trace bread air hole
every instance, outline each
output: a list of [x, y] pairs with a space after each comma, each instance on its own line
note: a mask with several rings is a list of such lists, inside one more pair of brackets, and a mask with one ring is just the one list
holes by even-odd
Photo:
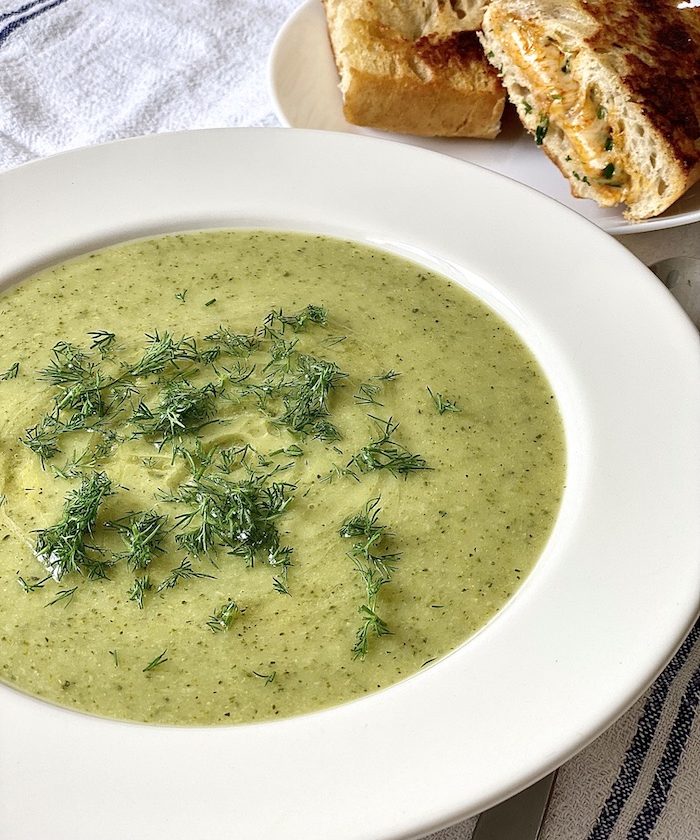
[[659, 196], [662, 196], [666, 191], [668, 186], [665, 181], [661, 180], [658, 185], [657, 190]]
[[460, 6], [459, 0], [450, 0], [450, 4], [458, 19], [463, 19], [466, 15], [466, 13]]

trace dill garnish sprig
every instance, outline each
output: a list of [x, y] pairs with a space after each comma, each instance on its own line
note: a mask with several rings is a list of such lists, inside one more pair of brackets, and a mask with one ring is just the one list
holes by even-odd
[[432, 469], [419, 454], [413, 454], [393, 437], [399, 426], [399, 422], [393, 422], [393, 417], [386, 420], [371, 415], [367, 415], [378, 425], [379, 432], [377, 436], [373, 438], [352, 457], [345, 467], [351, 470], [355, 467], [362, 473], [385, 469], [395, 476], [401, 475], [405, 478], [410, 473], [415, 471]]
[[167, 519], [166, 515], [159, 515], [151, 511], [132, 512], [118, 520], [107, 522], [106, 526], [117, 530], [128, 551], [116, 555], [117, 559], [124, 559], [131, 570], [145, 569], [150, 563], [155, 554], [163, 551], [162, 544]]
[[168, 382], [162, 393], [160, 402], [153, 410], [140, 400], [130, 420], [137, 430], [136, 434], [158, 437], [162, 443], [182, 433], [194, 431], [201, 427], [201, 423], [212, 416], [217, 387], [211, 382], [199, 387], [193, 385], [185, 379]]
[[182, 444], [174, 444], [172, 451], [172, 464], [178, 456], [185, 462], [192, 476], [197, 479], [204, 475], [212, 464], [218, 451], [216, 447], [212, 448], [207, 452], [199, 438], [195, 438], [193, 445], [189, 448]]
[[133, 377], [140, 378], [162, 373], [170, 366], [177, 366], [178, 362], [186, 361], [204, 364], [211, 364], [220, 354], [220, 348], [203, 351], [198, 349], [195, 338], [188, 336], [184, 336], [177, 340], [167, 331], [161, 335], [157, 330], [150, 334], [146, 334], [147, 342], [145, 350], [140, 360], [126, 369], [126, 373]]
[[223, 367], [225, 376], [225, 380], [233, 384], [237, 385], [242, 383], [249, 379], [256, 370], [256, 365], [247, 366], [239, 360], [237, 360], [232, 367]]
[[88, 335], [93, 339], [89, 349], [97, 349], [103, 358], [109, 354], [116, 337], [114, 333], [102, 330], [98, 330], [88, 332]]
[[54, 397], [55, 412], [59, 412], [67, 409], [74, 410], [83, 417], [104, 416], [105, 408], [102, 389], [109, 383], [100, 368], [84, 351], [74, 345], [61, 340], [52, 349], [53, 357], [46, 368], [38, 372], [38, 379], [58, 387], [59, 391]]
[[257, 335], [250, 335], [234, 333], [224, 326], [220, 326], [216, 332], [204, 337], [203, 341], [218, 343], [229, 355], [238, 356], [246, 356], [251, 354], [259, 345], [260, 341]]
[[65, 602], [64, 607], [68, 606], [78, 588], [77, 585], [69, 589], [60, 590], [53, 599], [45, 605], [46, 607], [54, 605], [60, 602]]
[[280, 326], [282, 333], [288, 325], [295, 332], [302, 330], [309, 323], [323, 326], [327, 326], [328, 314], [325, 307], [312, 304], [308, 304], [304, 309], [295, 314], [290, 315], [286, 315], [281, 308], [270, 312], [264, 319], [264, 328], [267, 334], [275, 331], [275, 324]]
[[55, 525], [43, 530], [39, 530], [34, 549], [37, 556], [55, 580], [60, 580], [64, 575], [72, 572], [85, 573], [91, 578], [102, 576], [98, 573], [105, 570], [87, 552], [91, 547], [84, 542], [92, 535], [100, 506], [106, 497], [112, 493], [111, 481], [104, 472], [95, 472], [83, 478], [79, 487], [67, 492], [62, 518]]
[[51, 466], [54, 475], [59, 478], [70, 479], [83, 475], [86, 471], [96, 469], [103, 458], [110, 454], [119, 440], [118, 435], [112, 430], [100, 430], [103, 438], [96, 445], [87, 447], [78, 455], [75, 451], [71, 457], [61, 468], [55, 465]]
[[52, 349], [53, 357], [47, 366], [38, 372], [38, 378], [53, 385], [73, 385], [77, 383], [83, 383], [87, 380], [91, 380], [97, 367], [82, 350], [69, 342], [58, 341]]
[[372, 383], [362, 383], [359, 387], [358, 392], [352, 396], [357, 404], [364, 405], [376, 405], [381, 407], [383, 404], [376, 399], [381, 389], [380, 386]]
[[128, 591], [128, 600], [135, 602], [139, 609], [143, 609], [144, 605], [144, 597], [146, 592], [152, 590], [152, 585], [148, 574], [135, 578], [132, 585]]
[[143, 668], [143, 672], [146, 673], [151, 671], [168, 661], [168, 658], [166, 657], [167, 649], [163, 651], [151, 661]]
[[269, 348], [270, 360], [264, 367], [263, 372], [272, 369], [276, 372], [286, 372], [290, 370], [292, 366], [292, 358], [298, 343], [298, 339], [287, 340], [275, 334], [275, 337]]
[[361, 538], [354, 543], [350, 553], [355, 569], [361, 577], [365, 586], [366, 600], [359, 608], [362, 619], [352, 650], [354, 658], [364, 659], [369, 649], [370, 636], [380, 637], [392, 633], [386, 623], [377, 613], [377, 601], [381, 588], [389, 582], [396, 570], [400, 555], [396, 553], [382, 553], [380, 546], [391, 534], [385, 525], [378, 524], [380, 496], [368, 501], [359, 513], [345, 520], [339, 531], [340, 536], [346, 538]]
[[206, 624], [214, 632], [221, 632], [229, 629], [237, 615], [243, 612], [233, 600], [229, 600], [212, 614]]
[[19, 360], [13, 364], [6, 370], [0, 374], [0, 381], [5, 381], [9, 380], [14, 379], [18, 376], [20, 365]]
[[280, 583], [286, 590], [286, 574], [290, 564], [291, 548], [281, 547], [276, 522], [290, 503], [296, 485], [280, 482], [268, 483], [271, 474], [251, 473], [247, 479], [237, 482], [222, 474], [213, 474], [206, 479], [194, 480], [183, 485], [168, 499], [192, 506], [190, 510], [176, 516], [177, 527], [195, 526], [176, 535], [178, 545], [192, 554], [200, 556], [209, 552], [216, 546], [226, 547], [231, 555], [244, 557], [247, 566], [254, 566], [257, 559], [276, 567], [281, 567]]
[[401, 374], [392, 369], [391, 369], [383, 373], [371, 378], [381, 381], [392, 381], [399, 377]]
[[308, 435], [326, 441], [340, 440], [341, 436], [338, 430], [329, 420], [328, 398], [330, 393], [348, 375], [339, 369], [338, 364], [308, 355], [298, 355], [296, 362], [296, 380], [292, 383], [287, 383], [287, 393], [283, 396], [284, 411], [276, 420], [291, 431], [304, 436]]
[[[368, 653], [370, 636], [379, 637], [392, 634], [387, 625], [369, 604], [365, 603], [360, 606], [359, 611], [363, 619], [360, 627], [357, 631], [355, 644], [352, 649], [354, 658], [364, 659]], [[376, 601], [376, 597], [383, 582], [374, 577], [371, 570], [358, 570], [362, 575], [366, 585], [368, 602]]]
[[280, 546], [268, 552], [267, 562], [272, 566], [281, 568], [279, 574], [273, 577], [273, 590], [280, 594], [290, 595], [288, 584], [288, 573], [289, 569], [293, 564], [290, 559], [293, 549], [287, 546]]
[[51, 574], [41, 579], [37, 578], [29, 578], [35, 581], [34, 583], [29, 583], [18, 573], [17, 580], [24, 592], [29, 593], [40, 590], [48, 581], [53, 580]]
[[209, 574], [193, 570], [190, 560], [184, 557], [179, 566], [174, 568], [168, 575], [157, 587], [156, 591], [160, 592], [166, 589], [172, 589], [182, 580], [207, 578], [214, 579], [214, 575]]
[[25, 430], [24, 436], [19, 440], [39, 457], [43, 468], [45, 468], [46, 461], [51, 459], [60, 452], [58, 437], [65, 429], [64, 425], [54, 416], [48, 414], [40, 423]]
[[446, 412], [458, 412], [461, 410], [456, 403], [449, 400], [439, 393], [434, 394], [430, 387], [425, 388], [428, 392], [440, 415], [444, 414]]

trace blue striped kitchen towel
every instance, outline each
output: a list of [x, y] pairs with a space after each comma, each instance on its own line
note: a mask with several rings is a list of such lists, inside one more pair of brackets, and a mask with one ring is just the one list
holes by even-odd
[[[69, 148], [158, 131], [223, 126], [276, 124], [267, 92], [266, 61], [275, 33], [301, 0], [27, 0], [0, 0], [0, 169]], [[700, 690], [700, 622], [649, 691], [611, 728], [560, 770], [541, 840], [700, 840], [700, 717], [697, 713]], [[433, 835], [431, 840], [470, 840], [474, 818]]]
[[[700, 619], [680, 648], [653, 685], [631, 709], [601, 736], [559, 770], [540, 840], [700, 840], [700, 639]], [[470, 840], [476, 818], [431, 835], [427, 840]], [[502, 840], [520, 840], [515, 836]]]

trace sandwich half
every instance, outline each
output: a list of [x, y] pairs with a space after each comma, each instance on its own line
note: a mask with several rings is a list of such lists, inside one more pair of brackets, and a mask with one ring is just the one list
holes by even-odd
[[494, 138], [498, 133], [506, 94], [496, 72], [486, 59], [475, 32], [481, 21], [485, 0], [328, 0], [323, 0], [331, 44], [340, 78], [344, 115], [349, 122], [395, 132], [426, 136]]
[[602, 207], [626, 203], [625, 218], [639, 220], [659, 215], [700, 178], [700, 8], [676, 0], [492, 0], [484, 15], [481, 40], [487, 56], [499, 73], [524, 125], [569, 180], [575, 195], [596, 200]]

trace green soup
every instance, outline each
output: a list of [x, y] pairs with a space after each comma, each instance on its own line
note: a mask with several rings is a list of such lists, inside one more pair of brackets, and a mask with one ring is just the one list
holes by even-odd
[[49, 269], [0, 295], [0, 677], [5, 683], [56, 703], [112, 718], [175, 724], [222, 724], [288, 716], [347, 701], [411, 675], [457, 647], [502, 608], [534, 565], [552, 528], [564, 480], [564, 432], [550, 386], [527, 348], [501, 319], [460, 287], [408, 261], [356, 244], [329, 238], [259, 231], [217, 231], [153, 238], [110, 248]]

